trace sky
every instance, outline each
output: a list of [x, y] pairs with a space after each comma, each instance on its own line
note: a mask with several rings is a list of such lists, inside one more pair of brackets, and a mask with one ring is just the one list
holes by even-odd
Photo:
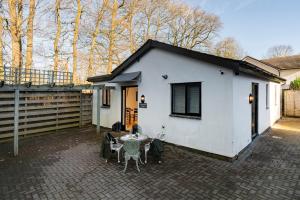
[[218, 39], [226, 37], [232, 37], [236, 39], [246, 53], [246, 54], [260, 59], [265, 57], [269, 48], [275, 45], [290, 45], [294, 50], [294, 54], [300, 54], [300, 0], [181, 0], [193, 6], [197, 6], [208, 12], [212, 13], [219, 16], [223, 24], [223, 28], [222, 28]]

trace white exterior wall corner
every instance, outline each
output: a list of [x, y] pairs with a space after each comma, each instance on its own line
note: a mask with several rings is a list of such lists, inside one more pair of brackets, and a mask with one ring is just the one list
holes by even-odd
[[[280, 84], [266, 81], [248, 76], [244, 75], [240, 76], [235, 76], [233, 80], [233, 102], [234, 108], [233, 112], [234, 146], [234, 151], [236, 155], [247, 146], [252, 141], [251, 134], [251, 104], [249, 104], [249, 94], [252, 93], [252, 83], [259, 83], [258, 106], [258, 133], [261, 134], [262, 133], [276, 122], [280, 117], [280, 99], [281, 94], [280, 89]], [[269, 108], [267, 108], [266, 99], [266, 84], [269, 84]], [[277, 92], [275, 92], [275, 87], [277, 87]], [[277, 99], [275, 102], [275, 97]]]
[[[182, 56], [158, 49], [152, 49], [137, 62], [133, 63], [124, 73], [142, 71], [141, 80], [138, 85], [139, 102], [141, 94], [144, 94], [148, 108], [138, 108], [138, 123], [142, 128], [144, 133], [151, 137], [155, 137], [161, 130], [162, 125], [166, 127], [166, 141], [175, 144], [229, 157], [234, 157], [241, 150], [251, 142], [251, 107], [248, 101], [248, 97], [251, 92], [251, 87], [252, 77], [234, 76], [232, 70], [221, 67]], [[171, 83], [181, 83], [183, 82], [202, 82], [202, 120], [188, 119], [169, 116], [171, 112]], [[111, 94], [111, 104], [110, 108], [101, 108], [101, 126], [110, 127], [114, 123], [121, 120], [121, 90], [120, 85], [116, 84], [116, 88]], [[261, 118], [266, 118], [259, 127], [260, 131], [271, 124], [268, 120], [265, 113], [261, 113]], [[95, 103], [94, 102], [93, 117], [94, 125], [96, 121]], [[163, 73], [169, 75], [167, 80], [162, 78]], [[276, 108], [270, 108], [270, 111], [277, 112]], [[261, 97], [260, 104], [265, 101]], [[221, 76], [220, 69], [225, 73]], [[261, 83], [266, 81], [257, 80]], [[266, 90], [259, 89], [261, 92]]]
[[[121, 90], [119, 86], [114, 84], [108, 84], [111, 86], [116, 86], [114, 87], [116, 88], [111, 90], [111, 107], [107, 108], [102, 107], [102, 91], [104, 90], [100, 90], [100, 126], [111, 128], [114, 123], [118, 121], [121, 121], [121, 115], [120, 111], [121, 109]], [[92, 122], [95, 126], [97, 123], [97, 102], [96, 104], [97, 98], [97, 90], [93, 90], [93, 113]], [[103, 82], [101, 83], [96, 83], [96, 85], [99, 84], [104, 84], [108, 85], [107, 83]]]
[[[138, 122], [144, 132], [151, 137], [155, 137], [161, 130], [163, 124], [166, 128], [166, 141], [171, 143], [213, 153], [229, 157], [233, 157], [232, 135], [233, 131], [232, 123], [232, 78], [233, 74], [231, 70], [182, 56], [157, 49], [153, 49], [141, 58], [139, 62], [132, 64], [124, 73], [142, 71], [141, 80], [138, 84], [139, 99], [142, 94], [146, 96], [147, 109], [138, 108]], [[171, 83], [181, 83], [184, 82], [202, 82], [202, 120], [170, 117], [171, 109]], [[116, 116], [120, 116], [121, 109], [119, 105], [116, 110], [112, 105], [110, 109], [110, 114]], [[118, 98], [121, 106], [120, 98], [120, 93], [111, 98]], [[168, 80], [162, 78], [162, 74], [168, 74]], [[101, 119], [105, 121], [104, 114], [101, 114]], [[220, 70], [224, 71], [224, 75], [221, 75]], [[106, 117], [117, 119], [117, 117], [109, 117], [107, 114]], [[101, 124], [111, 125], [101, 121]], [[105, 110], [101, 108], [101, 113]]]

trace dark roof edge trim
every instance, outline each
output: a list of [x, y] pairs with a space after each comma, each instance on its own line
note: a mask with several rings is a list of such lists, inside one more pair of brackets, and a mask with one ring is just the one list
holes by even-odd
[[[274, 82], [282, 82], [286, 80], [280, 77], [266, 71], [258, 67], [257, 66], [241, 60], [237, 60], [226, 58], [221, 57], [192, 50], [183, 48], [160, 42], [152, 40], [148, 40], [148, 41], [116, 68], [111, 72], [111, 74], [99, 76], [89, 77], [86, 81], [93, 82], [99, 82], [112, 80], [116, 76], [124, 71], [134, 63], [138, 61], [145, 54], [153, 48], [157, 48], [161, 49], [184, 56], [203, 61], [209, 63], [228, 68], [234, 70], [238, 69], [242, 72], [241, 68], [250, 68], [243, 73], [245, 73], [269, 80], [278, 80]], [[248, 71], [252, 70], [253, 72]]]

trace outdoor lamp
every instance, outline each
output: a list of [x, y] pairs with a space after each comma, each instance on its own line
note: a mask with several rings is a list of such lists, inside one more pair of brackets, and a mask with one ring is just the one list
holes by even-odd
[[252, 94], [249, 94], [249, 103], [252, 104], [254, 100], [254, 98]]
[[144, 103], [145, 101], [145, 96], [143, 95], [141, 95], [141, 103]]
[[168, 77], [168, 75], [167, 74], [163, 74], [162, 77], [162, 78], [167, 79]]

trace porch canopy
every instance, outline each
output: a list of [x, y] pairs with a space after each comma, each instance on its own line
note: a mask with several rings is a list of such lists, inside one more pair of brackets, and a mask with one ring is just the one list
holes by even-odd
[[141, 73], [139, 70], [138, 72], [124, 73], [117, 76], [113, 79], [110, 81], [108, 82], [111, 83], [115, 83], [130, 82], [134, 82], [139, 80]]

